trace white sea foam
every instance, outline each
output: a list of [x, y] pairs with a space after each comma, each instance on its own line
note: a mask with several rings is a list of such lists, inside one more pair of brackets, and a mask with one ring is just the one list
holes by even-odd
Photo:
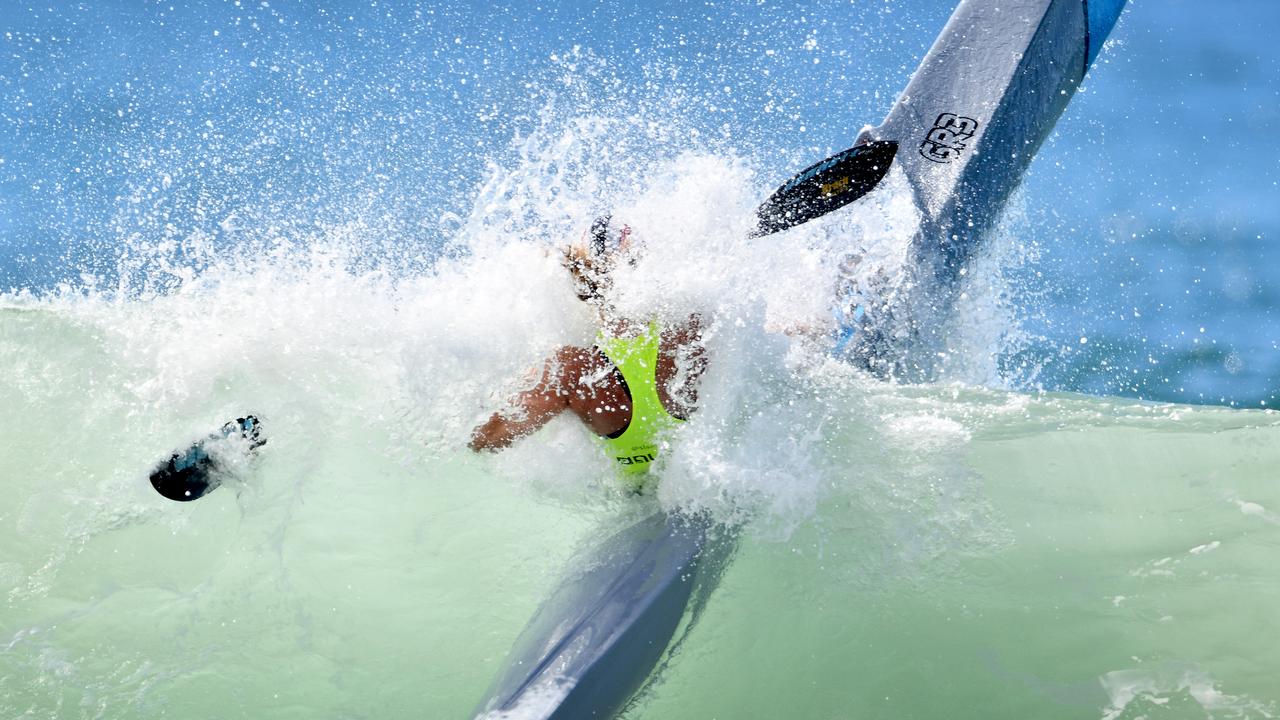
[[1214, 718], [1274, 718], [1277, 711], [1274, 703], [1261, 702], [1242, 695], [1234, 695], [1223, 692], [1216, 681], [1207, 673], [1197, 668], [1173, 665], [1154, 668], [1140, 668], [1112, 671], [1101, 676], [1100, 681], [1111, 702], [1101, 715], [1103, 720], [1117, 720], [1126, 715], [1132, 705], [1135, 709], [1130, 712], [1149, 717], [1163, 717], [1161, 708], [1172, 705], [1169, 709], [1171, 717], [1182, 717], [1185, 711], [1177, 707], [1179, 699], [1189, 699]]

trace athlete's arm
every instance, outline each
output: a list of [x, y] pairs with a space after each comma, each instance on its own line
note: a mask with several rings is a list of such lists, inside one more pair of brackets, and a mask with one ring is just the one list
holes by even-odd
[[470, 449], [477, 452], [484, 450], [495, 451], [508, 447], [516, 440], [534, 432], [569, 407], [564, 379], [571, 356], [566, 347], [546, 362], [538, 380], [533, 386], [512, 398], [509, 411], [494, 413], [489, 420], [474, 429], [469, 444]]

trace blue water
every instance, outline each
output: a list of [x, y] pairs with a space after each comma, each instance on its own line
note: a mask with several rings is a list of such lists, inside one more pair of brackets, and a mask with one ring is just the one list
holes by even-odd
[[1276, 351], [1280, 330], [1275, 311], [1279, 297], [1273, 273], [1280, 208], [1275, 202], [1280, 167], [1263, 149], [1280, 120], [1280, 55], [1262, 38], [1280, 17], [1280, 5], [1265, 2], [1216, 4], [1210, 14], [1202, 3], [1136, 3], [1127, 11], [1095, 70], [1036, 163], [1025, 186], [1035, 235], [1044, 251], [1044, 287], [1051, 296], [1038, 326], [1064, 346], [1088, 337], [1088, 348], [1077, 348], [1045, 377], [1055, 386], [1156, 399], [1255, 406], [1275, 403], [1280, 369]]

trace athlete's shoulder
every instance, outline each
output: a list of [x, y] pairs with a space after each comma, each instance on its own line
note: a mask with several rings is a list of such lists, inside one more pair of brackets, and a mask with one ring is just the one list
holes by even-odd
[[700, 342], [702, 338], [703, 322], [700, 314], [692, 313], [684, 321], [662, 327], [661, 338], [664, 345], [673, 345], [680, 346]]
[[596, 349], [572, 345], [564, 345], [558, 347], [552, 355], [554, 361], [564, 364], [571, 364], [589, 361], [596, 353]]
[[563, 383], [574, 384], [584, 377], [595, 373], [607, 361], [598, 348], [591, 348], [569, 345], [565, 345], [556, 349], [552, 356], [551, 361], [555, 368], [554, 373]]

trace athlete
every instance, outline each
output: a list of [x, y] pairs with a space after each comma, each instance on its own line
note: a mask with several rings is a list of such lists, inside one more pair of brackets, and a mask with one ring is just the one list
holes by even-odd
[[600, 327], [594, 347], [561, 346], [532, 377], [537, 381], [511, 399], [508, 409], [496, 413], [473, 431], [469, 447], [475, 451], [503, 449], [566, 411], [574, 414], [603, 441], [606, 451], [633, 491], [640, 491], [671, 430], [688, 417], [696, 405], [698, 380], [707, 366], [698, 315], [677, 326], [665, 327], [655, 319], [644, 320], [619, 316], [610, 300], [613, 270], [622, 262], [635, 263], [639, 252], [629, 227], [612, 225], [608, 217], [597, 218], [580, 240], [564, 249], [563, 264], [571, 274], [578, 298], [596, 308]]

